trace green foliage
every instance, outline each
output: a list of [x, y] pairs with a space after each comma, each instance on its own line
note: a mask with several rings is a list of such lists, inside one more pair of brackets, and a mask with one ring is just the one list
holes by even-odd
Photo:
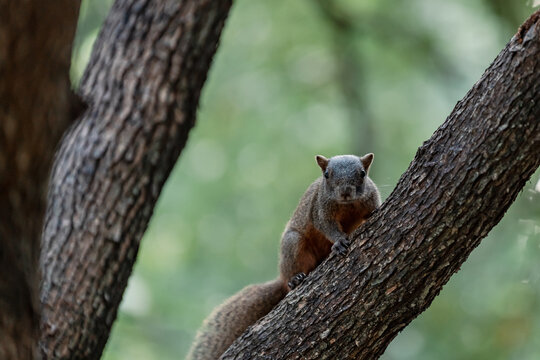
[[[247, 284], [273, 279], [277, 273], [277, 252], [281, 231], [308, 184], [319, 174], [313, 156], [373, 151], [376, 155], [371, 175], [386, 199], [422, 142], [428, 138], [516, 31], [509, 24], [522, 21], [533, 10], [517, 2], [488, 0], [459, 1], [419, 0], [400, 2], [385, 0], [341, 0], [332, 2], [332, 9], [352, 25], [343, 31], [316, 0], [287, 1], [236, 0], [202, 96], [197, 125], [159, 200], [150, 227], [142, 242], [138, 260], [103, 359], [177, 359], [186, 352], [197, 328], [214, 306]], [[540, 359], [540, 194], [534, 190], [538, 172], [502, 221], [489, 235], [437, 298], [431, 307], [398, 336], [384, 355], [383, 359]], [[80, 76], [111, 0], [83, 1], [72, 74], [75, 83]], [[359, 142], [370, 123], [373, 148], [363, 148]], [[358, 115], [349, 108], [357, 90], [363, 111]], [[345, 85], [351, 83], [357, 87], [348, 95]], [[350, 74], [345, 84], [339, 73]], [[335, 41], [345, 36], [347, 41]]]

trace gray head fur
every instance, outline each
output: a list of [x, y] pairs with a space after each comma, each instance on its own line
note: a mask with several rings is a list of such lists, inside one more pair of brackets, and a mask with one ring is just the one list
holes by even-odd
[[360, 157], [353, 155], [345, 155], [335, 156], [328, 159], [323, 156], [318, 155], [316, 159], [323, 173], [323, 186], [325, 187], [326, 193], [336, 201], [340, 203], [347, 203], [357, 201], [362, 198], [369, 168], [373, 159], [373, 154], [370, 153]]

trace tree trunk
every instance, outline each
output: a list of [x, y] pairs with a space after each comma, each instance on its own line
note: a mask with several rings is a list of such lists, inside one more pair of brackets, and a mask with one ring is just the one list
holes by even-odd
[[111, 10], [94, 47], [90, 62], [81, 83], [81, 93], [91, 107], [64, 138], [53, 169], [42, 245], [41, 268], [43, 275], [41, 299], [43, 305], [42, 330], [40, 346], [43, 357], [53, 359], [97, 359], [101, 356], [137, 254], [140, 240], [145, 230], [162, 187], [187, 140], [189, 130], [193, 127], [200, 93], [232, 0], [117, 0]]
[[267, 316], [245, 332], [220, 359], [374, 359], [379, 357], [393, 338], [418, 315], [427, 308], [443, 286], [467, 258], [470, 253], [499, 221], [540, 163], [540, 12], [536, 12], [524, 25], [432, 137], [419, 148], [415, 158], [388, 199], [366, 224], [353, 234], [354, 241], [349, 254], [343, 258], [333, 255], [310, 275], [299, 289], [292, 292]]
[[37, 357], [37, 344], [39, 336], [38, 273], [39, 241], [45, 207], [45, 197], [48, 177], [56, 144], [71, 121], [73, 113], [80, 103], [72, 93], [69, 78], [69, 68], [72, 44], [78, 17], [79, 1], [18, 1], [0, 0], [0, 326], [0, 359], [32, 359]]

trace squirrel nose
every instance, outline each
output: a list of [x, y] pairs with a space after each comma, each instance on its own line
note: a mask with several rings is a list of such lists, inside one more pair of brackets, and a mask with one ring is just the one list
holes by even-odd
[[349, 200], [352, 198], [353, 188], [348, 186], [347, 187], [343, 187], [340, 192], [341, 198], [344, 200]]

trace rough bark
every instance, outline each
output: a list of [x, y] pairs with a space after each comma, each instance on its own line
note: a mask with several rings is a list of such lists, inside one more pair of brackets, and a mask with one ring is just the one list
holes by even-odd
[[350, 253], [344, 258], [332, 256], [309, 276], [300, 288], [292, 292], [268, 315], [242, 335], [220, 359], [374, 359], [380, 356], [397, 333], [428, 307], [441, 288], [460, 267], [470, 253], [499, 221], [540, 163], [540, 12], [537, 12], [519, 31], [441, 126], [419, 149], [413, 161], [388, 199], [369, 221], [354, 234]]
[[37, 356], [37, 344], [39, 336], [38, 273], [39, 241], [45, 207], [47, 181], [56, 145], [72, 118], [72, 111], [80, 103], [72, 93], [69, 78], [71, 47], [78, 17], [79, 1], [18, 1], [0, 0], [0, 326], [0, 359], [31, 359]]
[[139, 244], [163, 185], [187, 139], [188, 133], [194, 124], [199, 96], [232, 0], [117, 0], [111, 10], [94, 47], [90, 62], [81, 82], [81, 93], [90, 106], [84, 115], [64, 138], [53, 169], [46, 216], [40, 265], [43, 273], [41, 299], [43, 306], [41, 351], [44, 358], [59, 359], [98, 359], [105, 345], [138, 250]]

